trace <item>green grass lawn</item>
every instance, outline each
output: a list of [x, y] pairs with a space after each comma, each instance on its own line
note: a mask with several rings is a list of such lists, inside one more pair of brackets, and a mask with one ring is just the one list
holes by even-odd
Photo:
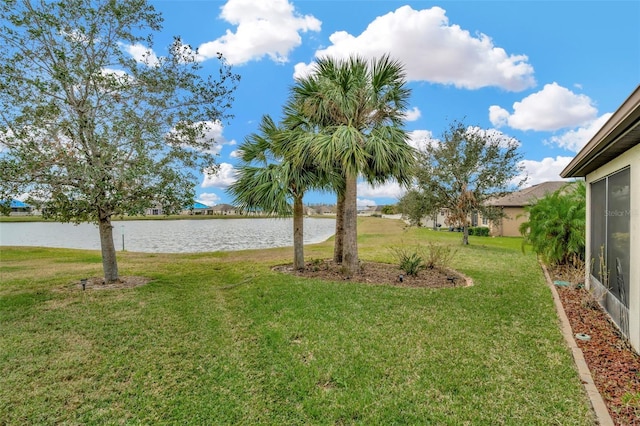
[[[460, 234], [404, 228], [399, 221], [363, 217], [360, 223], [360, 255], [363, 260], [391, 261], [390, 246], [433, 241], [458, 247], [454, 267], [474, 279], [474, 287], [433, 290], [302, 279], [270, 271], [272, 266], [290, 261], [292, 249], [178, 255], [118, 253], [121, 275], [145, 275], [154, 281], [136, 289], [81, 291], [73, 286], [81, 278], [102, 273], [99, 252], [34, 248], [1, 248], [0, 270], [0, 424], [97, 424], [101, 423], [188, 424], [317, 424], [587, 425], [596, 423], [560, 331], [551, 296], [534, 255], [521, 253], [519, 239], [470, 237], [471, 246], [459, 246]], [[306, 247], [307, 259], [331, 257], [332, 241]]]

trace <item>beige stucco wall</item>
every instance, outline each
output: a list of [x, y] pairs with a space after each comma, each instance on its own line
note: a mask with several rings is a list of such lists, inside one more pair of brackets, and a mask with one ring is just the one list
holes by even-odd
[[421, 222], [423, 227], [428, 228], [435, 228], [437, 223], [441, 225], [440, 229], [447, 229], [449, 225], [446, 224], [446, 216], [447, 218], [446, 212], [443, 208], [437, 212], [437, 221], [438, 222], [434, 223], [434, 215], [425, 216]]
[[519, 231], [519, 225], [528, 220], [528, 216], [525, 213], [523, 207], [503, 207], [502, 210], [506, 216], [502, 218], [500, 223], [496, 225], [490, 225], [491, 231], [491, 235], [496, 236], [512, 236], [516, 237], [521, 235]]
[[[630, 255], [631, 263], [630, 268], [629, 321], [629, 340], [633, 347], [640, 352], [640, 144], [586, 176], [587, 190], [587, 206], [590, 206], [591, 194], [589, 184], [618, 171], [626, 167], [630, 167]], [[590, 251], [590, 231], [591, 225], [590, 208], [587, 208], [586, 243], [586, 259], [591, 259], [592, 255]], [[586, 282], [589, 283], [590, 279], [589, 271], [587, 271]]]

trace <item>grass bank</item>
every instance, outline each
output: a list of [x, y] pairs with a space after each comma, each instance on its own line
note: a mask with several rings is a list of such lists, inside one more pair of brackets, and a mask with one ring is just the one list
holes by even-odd
[[[291, 249], [176, 255], [118, 253], [122, 275], [144, 275], [154, 279], [149, 285], [127, 290], [82, 291], [73, 286], [81, 277], [101, 274], [99, 252], [34, 248], [1, 248], [0, 270], [0, 424], [107, 423], [254, 424], [539, 424], [586, 425], [595, 423], [557, 324], [552, 298], [533, 255], [522, 255], [519, 239], [470, 237], [472, 246], [459, 248], [460, 234], [403, 228], [402, 222], [373, 218], [361, 218], [359, 244], [363, 260], [391, 261], [390, 246], [434, 241], [459, 247], [454, 267], [474, 279], [474, 287], [435, 290], [309, 280], [270, 271], [273, 265], [290, 261]], [[332, 241], [307, 247], [307, 258], [331, 257]]]

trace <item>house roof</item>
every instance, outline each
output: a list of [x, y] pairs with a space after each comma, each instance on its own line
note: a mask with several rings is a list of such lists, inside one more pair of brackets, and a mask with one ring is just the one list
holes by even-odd
[[631, 148], [640, 143], [640, 84], [625, 101], [613, 114], [610, 118], [560, 174], [563, 177], [584, 177]]
[[31, 206], [19, 200], [13, 199], [10, 202], [10, 208], [27, 208], [31, 207]]
[[504, 196], [489, 200], [486, 204], [490, 206], [505, 207], [520, 207], [530, 205], [537, 200], [560, 189], [570, 183], [566, 181], [548, 181], [508, 194]]
[[235, 210], [235, 207], [232, 205], [222, 203], [224, 204], [219, 204], [212, 207], [213, 210], [216, 211], [222, 211]]
[[335, 206], [327, 205], [311, 205], [306, 207], [309, 209], [314, 210], [317, 214], [330, 213], [334, 213], [335, 211]]
[[202, 203], [198, 202], [194, 202], [194, 204], [190, 207], [193, 209], [207, 209], [210, 207]]

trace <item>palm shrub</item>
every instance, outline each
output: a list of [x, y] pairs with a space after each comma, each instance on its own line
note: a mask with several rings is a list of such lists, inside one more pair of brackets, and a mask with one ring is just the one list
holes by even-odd
[[395, 247], [391, 248], [392, 255], [396, 260], [400, 269], [410, 276], [417, 276], [421, 270], [426, 269], [446, 270], [450, 265], [456, 253], [450, 246], [436, 244], [431, 242], [425, 247], [420, 245], [410, 248], [405, 246]]
[[396, 247], [391, 248], [392, 255], [396, 260], [400, 269], [405, 272], [409, 276], [418, 276], [419, 271], [426, 268], [424, 251], [418, 246], [412, 248], [408, 248], [404, 246]]
[[519, 230], [523, 237], [523, 249], [528, 244], [548, 265], [570, 265], [578, 267], [584, 265], [585, 251], [586, 205], [586, 185], [581, 181], [568, 185], [553, 193], [548, 194], [530, 206], [525, 207], [525, 211], [528, 215], [528, 220], [520, 225]]
[[424, 259], [421, 255], [416, 252], [411, 253], [405, 253], [405, 255], [401, 257], [400, 264], [400, 268], [408, 275], [413, 276], [417, 276], [420, 270], [425, 269]]

